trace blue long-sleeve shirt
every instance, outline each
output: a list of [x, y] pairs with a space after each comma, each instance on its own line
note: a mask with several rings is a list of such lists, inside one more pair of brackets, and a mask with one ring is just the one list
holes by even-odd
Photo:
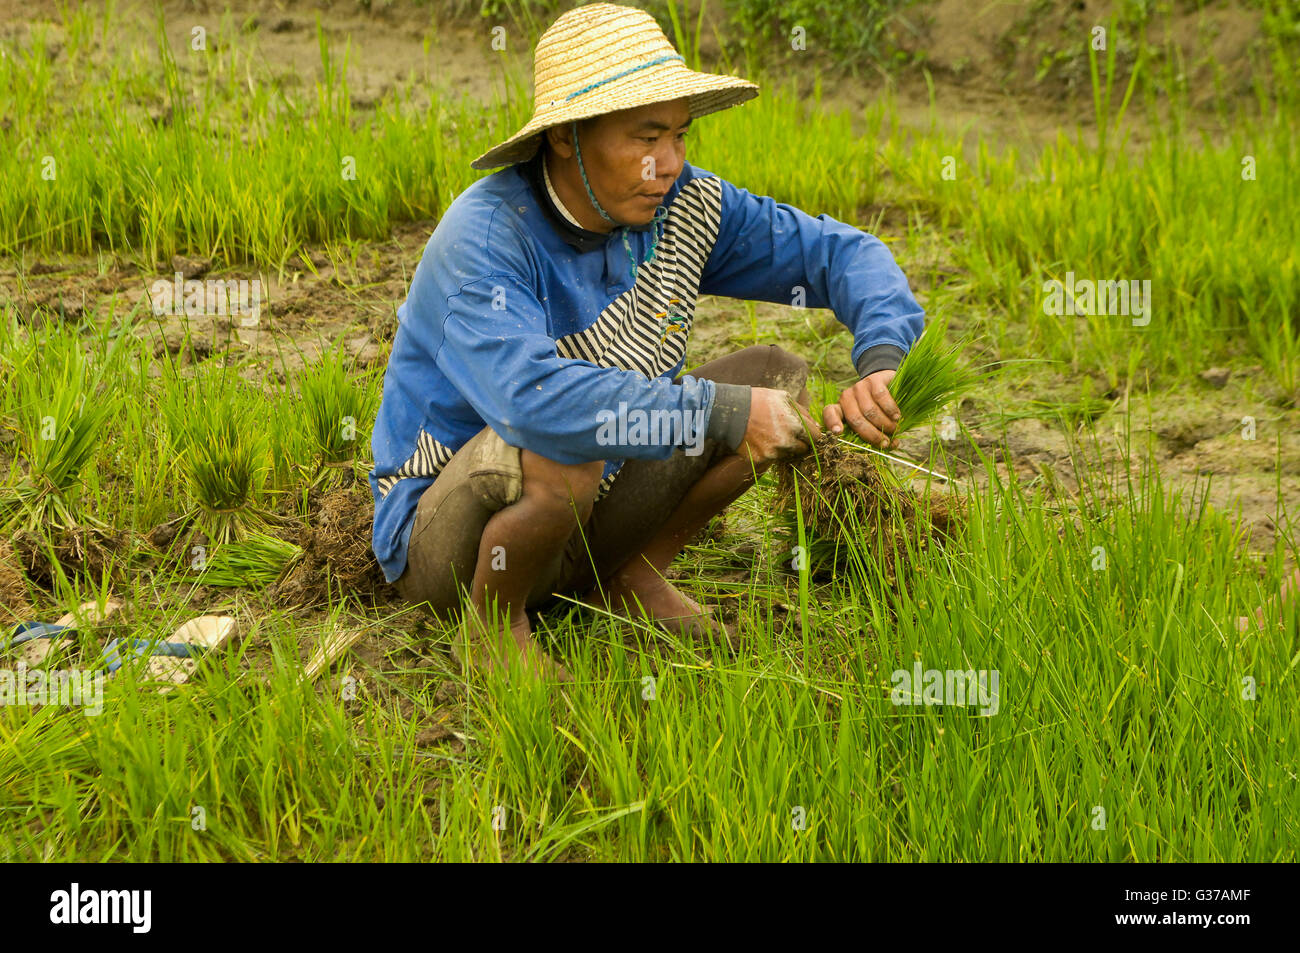
[[[852, 358], [860, 375], [896, 367], [923, 327], [923, 314], [894, 258], [877, 238], [824, 215], [816, 218], [771, 198], [754, 195], [688, 163], [662, 202], [667, 213], [653, 259], [639, 266], [634, 283], [621, 229], [605, 235], [576, 227], [561, 217], [541, 180], [541, 152], [535, 158], [476, 181], [450, 204], [429, 240], [402, 307], [372, 438], [373, 548], [389, 582], [402, 575], [417, 502], [455, 451], [486, 425], [509, 443], [566, 464], [605, 460], [604, 494], [626, 458], [663, 459], [698, 435], [688, 426], [669, 432], [677, 441], [633, 439], [626, 427], [601, 426], [615, 413], [624, 419], [654, 413], [702, 423], [711, 437], [734, 431], [735, 388], [680, 374], [699, 293], [831, 309], [853, 334]], [[639, 262], [645, 257], [652, 237], [648, 226], [625, 234]]]

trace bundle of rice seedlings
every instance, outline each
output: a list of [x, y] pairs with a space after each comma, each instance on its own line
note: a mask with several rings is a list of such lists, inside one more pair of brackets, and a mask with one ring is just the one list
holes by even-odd
[[220, 545], [208, 559], [199, 580], [204, 585], [227, 587], [260, 588], [274, 584], [302, 558], [302, 549], [295, 544], [261, 532], [250, 532], [243, 540]]
[[298, 379], [302, 423], [307, 443], [314, 458], [317, 482], [324, 480], [332, 470], [351, 470], [368, 434], [378, 407], [378, 394], [373, 381], [368, 377], [360, 379], [350, 376], [347, 359], [340, 345], [321, 355], [319, 363], [303, 370]]
[[240, 379], [229, 376], [216, 383], [203, 376], [189, 382], [175, 375], [167, 381], [160, 407], [182, 478], [198, 512], [200, 525], [215, 544], [243, 538], [268, 515], [259, 505], [269, 468], [267, 436], [259, 423], [263, 403]]
[[[826, 432], [816, 442], [812, 452], [801, 460], [778, 468], [776, 506], [784, 510], [791, 538], [797, 540], [800, 513], [803, 526], [803, 545], [812, 575], [824, 577], [867, 555], [891, 578], [910, 552], [934, 531], [949, 532], [956, 514], [951, 498], [938, 496], [920, 498], [905, 488], [881, 462], [885, 459], [848, 430], [843, 437]], [[958, 363], [963, 344], [944, 345], [945, 322], [940, 319], [927, 328], [904, 359], [889, 388], [902, 415], [895, 435], [929, 424], [943, 408], [973, 388], [980, 375]]]
[[194, 443], [181, 459], [182, 471], [201, 511], [205, 528], [216, 543], [243, 538], [261, 514], [257, 505], [268, 469], [265, 439], [259, 434], [251, 434], [234, 420], [219, 420], [204, 440]]
[[951, 345], [944, 344], [947, 327], [946, 319], [939, 319], [926, 328], [905, 357], [888, 388], [901, 413], [895, 436], [931, 422], [943, 408], [958, 399], [975, 386], [980, 375], [958, 361], [965, 345], [964, 341]]
[[878, 566], [892, 567], [902, 536], [916, 516], [913, 502], [883, 478], [880, 469], [869, 456], [855, 452], [831, 434], [825, 434], [816, 441], [811, 454], [794, 464], [778, 468], [776, 506], [781, 509], [792, 547], [801, 546], [811, 576], [824, 579], [869, 553]]
[[5, 529], [15, 532], [71, 529], [81, 524], [104, 525], [79, 505], [84, 472], [100, 445], [105, 422], [115, 414], [118, 398], [110, 389], [101, 394], [101, 371], [92, 367], [82, 353], [78, 337], [51, 336], [13, 366], [12, 379], [20, 439], [18, 457], [22, 465], [21, 475], [7, 480], [2, 494]]

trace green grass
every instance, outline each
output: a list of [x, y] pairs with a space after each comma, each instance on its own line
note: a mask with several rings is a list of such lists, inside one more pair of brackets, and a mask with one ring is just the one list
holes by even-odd
[[[1284, 75], [1275, 92], [1263, 91], [1259, 118], [1225, 117], [1226, 132], [1209, 142], [1187, 130], [1189, 107], [1134, 95], [1134, 84], [1120, 85], [1113, 44], [1102, 59], [1091, 55], [1093, 133], [1062, 131], [1058, 140], [1035, 154], [976, 136], [905, 130], [887, 95], [858, 116], [822, 106], [819, 85], [804, 102], [789, 84], [760, 78], [764, 93], [744, 107], [712, 115], [692, 129], [688, 158], [754, 192], [876, 229], [889, 209], [906, 213], [909, 238], [937, 235], [943, 256], [959, 268], [938, 290], [988, 313], [986, 333], [1001, 357], [1047, 357], [1105, 377], [1112, 390], [1137, 376], [1181, 373], [1238, 356], [1259, 361], [1291, 400], [1300, 392], [1300, 275], [1292, 249], [1300, 246], [1300, 193], [1293, 175], [1299, 141]], [[262, 75], [252, 63], [256, 48], [240, 36], [202, 57], [182, 56], [156, 39], [157, 61], [123, 59], [108, 77], [76, 67], [102, 27], [81, 13], [67, 52], [54, 62], [40, 38], [0, 59], [0, 96], [14, 103], [12, 122], [0, 134], [0, 175], [14, 186], [0, 195], [0, 251], [33, 253], [109, 251], [148, 268], [178, 252], [197, 252], [231, 264], [248, 261], [279, 270], [310, 243], [334, 244], [386, 237], [394, 222], [435, 216], [480, 174], [468, 162], [526, 117], [528, 92], [519, 77], [505, 73], [509, 96], [485, 107], [442, 98], [436, 89], [422, 106], [414, 84], [405, 84], [367, 112], [353, 114], [345, 55], [322, 39], [316, 84], [297, 87]], [[1069, 316], [1045, 313], [1048, 283], [1071, 274], [1091, 280], [1151, 282], [1146, 323], [1111, 314]], [[1137, 124], [1149, 133], [1141, 146], [1128, 139]]]
[[[1287, 637], [1240, 637], [1232, 619], [1260, 596], [1233, 556], [1239, 530], [1226, 518], [1160, 486], [1153, 472], [1110, 484], [1099, 470], [1086, 496], [1113, 501], [1096, 515], [1083, 508], [1063, 524], [1042, 489], [995, 481], [972, 496], [969, 528], [957, 542], [913, 554], [919, 565], [906, 584], [888, 588], [869, 550], [859, 552], [859, 568], [816, 590], [806, 604], [807, 638], [780, 625], [769, 600], [787, 591], [788, 579], [759, 569], [738, 586], [753, 647], [730, 661], [684, 646], [655, 653], [633, 627], [576, 614], [552, 616], [548, 636], [578, 680], [567, 690], [475, 679], [466, 689], [463, 753], [414, 743], [416, 727], [435, 708], [431, 692], [450, 672], [437, 643], [400, 634], [390, 661], [358, 668], [363, 690], [348, 701], [331, 675], [315, 690], [299, 683], [296, 649], [315, 634], [272, 612], [209, 666], [200, 682], [167, 699], [138, 690], [127, 679], [109, 685], [100, 717], [53, 708], [0, 708], [0, 775], [13, 857], [61, 859], [442, 859], [1141, 860], [1294, 860], [1299, 821], [1290, 790], [1300, 751], [1289, 725], [1298, 629], [1292, 609]], [[999, 709], [987, 718], [968, 708], [893, 705], [890, 676], [917, 661], [927, 668], [999, 672]], [[240, 670], [252, 644], [268, 638], [276, 645], [272, 670], [255, 675]], [[394, 621], [369, 609], [348, 624], [368, 618], [377, 635]], [[143, 635], [164, 624], [150, 612], [132, 626]], [[203, 809], [206, 830], [192, 829], [195, 807]], [[1256, 697], [1242, 698], [1245, 677], [1255, 679]], [[1106, 829], [1093, 829], [1096, 807], [1105, 809]], [[745, 507], [762, 512], [765, 487]]]
[[[1204, 142], [1165, 116], [1138, 146], [1115, 116], [1126, 96], [1106, 62], [1097, 62], [1095, 116], [1106, 135], [1065, 135], [1035, 155], [974, 137], [906, 131], [887, 98], [859, 117], [801, 102], [782, 86], [693, 128], [689, 159], [757, 193], [884, 231], [909, 275], [928, 273], [927, 310], [944, 313], [1030, 388], [995, 417], [1059, 417], [1070, 438], [1117, 440], [1118, 453], [1076, 448], [1080, 489], [1007, 477], [1008, 462], [968, 449], [967, 523], [949, 540], [905, 540], [897, 566], [861, 528], [844, 536], [828, 582], [790, 569], [790, 549], [809, 538], [774, 521], [771, 477], [734, 505], [725, 527], [690, 544], [678, 565], [693, 596], [735, 605], [750, 647], [735, 659], [650, 639], [642, 627], [584, 610], [549, 612], [541, 634], [578, 680], [564, 689], [462, 677], [446, 652], [452, 632], [394, 604], [373, 607], [347, 595], [307, 608], [276, 605], [263, 589], [293, 557], [330, 463], [364, 472], [378, 375], [356, 370], [337, 349], [270, 386], [268, 371], [235, 353], [190, 367], [154, 358], [137, 308], [93, 310], [80, 323], [0, 309], [0, 454], [10, 474], [4, 517], [35, 531], [59, 560], [48, 586], [26, 587], [43, 618], [111, 593], [129, 608], [112, 626], [89, 630], [52, 667], [95, 668], [109, 636], [165, 637], [193, 614], [232, 612], [245, 629], [183, 690], [159, 697], [124, 675], [105, 686], [102, 715], [56, 706], [0, 705], [0, 859], [51, 860], [1297, 860], [1299, 740], [1290, 728], [1300, 647], [1296, 609], [1268, 608], [1275, 631], [1238, 635], [1234, 619], [1267, 599], [1295, 546], [1279, 479], [1279, 542], [1261, 563], [1243, 558], [1244, 526], [1205, 503], [1204, 486], [1173, 487], [1130, 440], [1138, 425], [1129, 394], [1182, 381], [1205, 362], [1259, 363], [1267, 370], [1252, 399], [1284, 403], [1297, 389], [1296, 264], [1295, 126], [1275, 105]], [[355, 251], [403, 219], [433, 217], [476, 176], [467, 161], [524, 118], [520, 98], [480, 108], [402, 89], [369, 113], [353, 114], [342, 52], [322, 44], [319, 82], [305, 86], [268, 81], [245, 44], [225, 42], [206, 60], [119, 58], [107, 72], [88, 69], [87, 51], [109, 24], [70, 9], [58, 59], [41, 43], [0, 56], [0, 100], [14, 104], [0, 146], [0, 251], [17, 256], [20, 283], [33, 256], [90, 252], [137, 262], [147, 277], [174, 251], [275, 268], [311, 245]], [[1044, 314], [1043, 284], [1069, 271], [1088, 278], [1150, 278], [1157, 303], [1150, 323]], [[998, 672], [998, 711], [893, 703], [894, 674], [922, 669]], [[847, 335], [802, 314], [776, 325], [752, 311], [745, 342], [793, 335], [819, 370], [810, 388], [829, 393]], [[123, 537], [106, 568], [88, 569], [66, 555], [64, 527], [95, 519]], [[302, 680], [303, 659], [338, 627], [365, 630], [355, 650], [312, 684]], [[188, 530], [204, 528], [218, 542], [198, 575]], [[1069, 392], [1042, 393], [1041, 365], [1070, 375]], [[183, 529], [161, 554], [143, 537], [170, 521]], [[33, 442], [46, 416], [57, 423], [52, 446]], [[1256, 179], [1241, 179], [1241, 156], [1256, 157]], [[55, 157], [56, 178], [40, 178], [42, 156]], [[357, 179], [340, 175], [344, 155], [356, 157]]]

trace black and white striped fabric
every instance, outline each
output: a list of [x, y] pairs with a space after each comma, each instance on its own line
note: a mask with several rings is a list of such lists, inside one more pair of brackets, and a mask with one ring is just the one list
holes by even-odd
[[[599, 366], [639, 372], [649, 380], [672, 371], [684, 359], [704, 268], [718, 236], [721, 213], [721, 179], [710, 176], [695, 178], [683, 186], [668, 211], [654, 259], [639, 268], [634, 285], [609, 303], [589, 328], [557, 339], [556, 350], [561, 357], [583, 360]], [[398, 480], [410, 477], [436, 477], [455, 452], [421, 429], [415, 452], [391, 475], [377, 479], [380, 496], [386, 496]], [[596, 499], [603, 498], [611, 489], [618, 471], [603, 479]]]

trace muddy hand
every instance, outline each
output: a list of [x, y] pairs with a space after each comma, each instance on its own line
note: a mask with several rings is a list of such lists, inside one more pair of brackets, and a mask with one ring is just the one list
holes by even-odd
[[837, 435], [843, 432], [845, 424], [870, 444], [882, 448], [897, 446], [892, 439], [902, 415], [887, 387], [897, 373], [893, 370], [883, 370], [872, 374], [842, 392], [837, 403], [825, 406], [823, 418], [827, 430]]
[[779, 459], [802, 455], [811, 448], [811, 442], [820, 435], [820, 428], [807, 412], [786, 391], [753, 386], [749, 419], [744, 439], [736, 452], [747, 455], [756, 466], [765, 466]]

